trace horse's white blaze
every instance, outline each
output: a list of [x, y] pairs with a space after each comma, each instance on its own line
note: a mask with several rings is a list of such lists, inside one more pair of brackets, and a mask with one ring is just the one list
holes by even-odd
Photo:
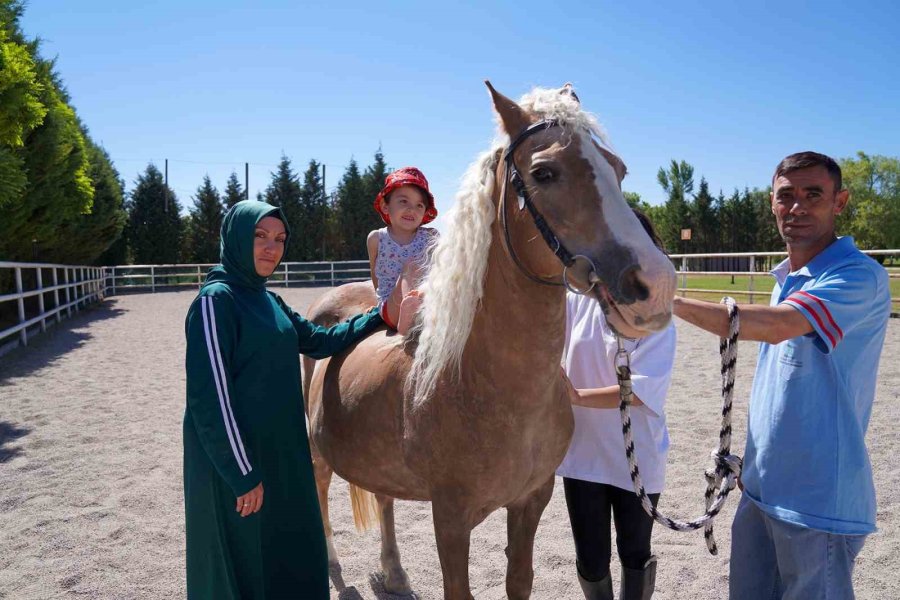
[[[616, 172], [600, 151], [597, 150], [589, 133], [580, 133], [582, 154], [592, 167], [598, 192], [603, 203], [602, 214], [612, 237], [617, 243], [633, 252], [640, 268], [642, 280], [648, 283], [651, 294], [646, 303], [646, 308], [640, 311], [647, 322], [655, 329], [667, 323], [671, 310], [671, 301], [674, 294], [676, 280], [674, 268], [670, 260], [657, 249], [626, 202], [620, 188]], [[633, 307], [628, 311], [633, 314], [637, 312]]]

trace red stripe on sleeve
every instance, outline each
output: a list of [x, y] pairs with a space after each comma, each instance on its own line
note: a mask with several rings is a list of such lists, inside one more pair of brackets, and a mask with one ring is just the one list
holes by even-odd
[[804, 295], [806, 297], [813, 299], [822, 309], [830, 324], [833, 326], [837, 333], [839, 339], [842, 339], [843, 333], [841, 329], [834, 320], [830, 312], [825, 304], [817, 297], [805, 291], [801, 290], [795, 293]]
[[819, 316], [805, 301], [793, 294], [785, 301], [788, 302], [793, 302], [798, 304], [807, 310], [814, 318], [822, 330], [828, 336], [832, 350], [835, 346], [836, 342], [832, 334], [828, 330]]

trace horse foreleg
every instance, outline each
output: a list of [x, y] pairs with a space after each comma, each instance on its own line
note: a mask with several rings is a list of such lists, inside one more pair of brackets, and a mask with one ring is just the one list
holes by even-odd
[[388, 496], [376, 495], [376, 500], [378, 504], [381, 535], [381, 565], [384, 578], [384, 587], [387, 592], [397, 595], [408, 595], [412, 592], [407, 575], [401, 564], [400, 554], [396, 539], [394, 512], [394, 499]]
[[508, 544], [506, 551], [508, 562], [506, 583], [507, 595], [511, 600], [526, 599], [530, 597], [534, 578], [533, 563], [533, 550], [536, 531], [542, 514], [552, 495], [554, 481], [553, 476], [532, 493], [507, 507], [508, 514], [507, 524]]
[[333, 473], [334, 472], [321, 456], [314, 456], [313, 461], [314, 472], [324, 531], [326, 537], [329, 571], [339, 575], [341, 569], [337, 554], [333, 542], [333, 530], [330, 523], [328, 497], [328, 492]]
[[469, 585], [468, 564], [472, 524], [466, 519], [467, 511], [457, 503], [444, 501], [434, 493], [432, 511], [438, 552], [442, 571], [444, 595], [445, 600], [474, 600]]

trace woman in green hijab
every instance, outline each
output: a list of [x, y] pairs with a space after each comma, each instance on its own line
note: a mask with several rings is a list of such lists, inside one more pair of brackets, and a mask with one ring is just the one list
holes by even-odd
[[268, 599], [282, 598], [327, 599], [329, 595], [327, 553], [309, 450], [300, 382], [298, 352], [318, 359], [338, 353], [383, 324], [376, 310], [327, 329], [314, 325], [290, 309], [279, 296], [265, 289], [265, 283], [282, 259], [290, 235], [281, 209], [256, 200], [237, 203], [225, 217], [221, 232], [221, 264], [213, 268], [189, 310], [186, 321], [187, 406], [184, 421], [184, 482], [186, 507], [187, 587], [189, 600]]

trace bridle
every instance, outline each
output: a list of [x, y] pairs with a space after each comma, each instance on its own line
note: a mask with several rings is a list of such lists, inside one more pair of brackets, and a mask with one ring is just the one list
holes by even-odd
[[[527, 278], [541, 285], [562, 286], [577, 294], [587, 294], [599, 281], [593, 261], [585, 255], [572, 255], [552, 230], [546, 220], [533, 203], [528, 193], [526, 185], [515, 163], [514, 152], [523, 141], [532, 135], [561, 125], [557, 119], [544, 119], [529, 126], [510, 142], [503, 155], [505, 165], [500, 207], [505, 246], [514, 263]], [[512, 245], [509, 230], [506, 203], [508, 183], [511, 183], [517, 194], [519, 210], [527, 208], [536, 227], [547, 245], [564, 266], [562, 277], [562, 282], [552, 281], [542, 278], [529, 271], [521, 261]], [[568, 281], [567, 272], [579, 259], [584, 259], [590, 266], [589, 278], [591, 283], [587, 289], [580, 290], [572, 286]]]

